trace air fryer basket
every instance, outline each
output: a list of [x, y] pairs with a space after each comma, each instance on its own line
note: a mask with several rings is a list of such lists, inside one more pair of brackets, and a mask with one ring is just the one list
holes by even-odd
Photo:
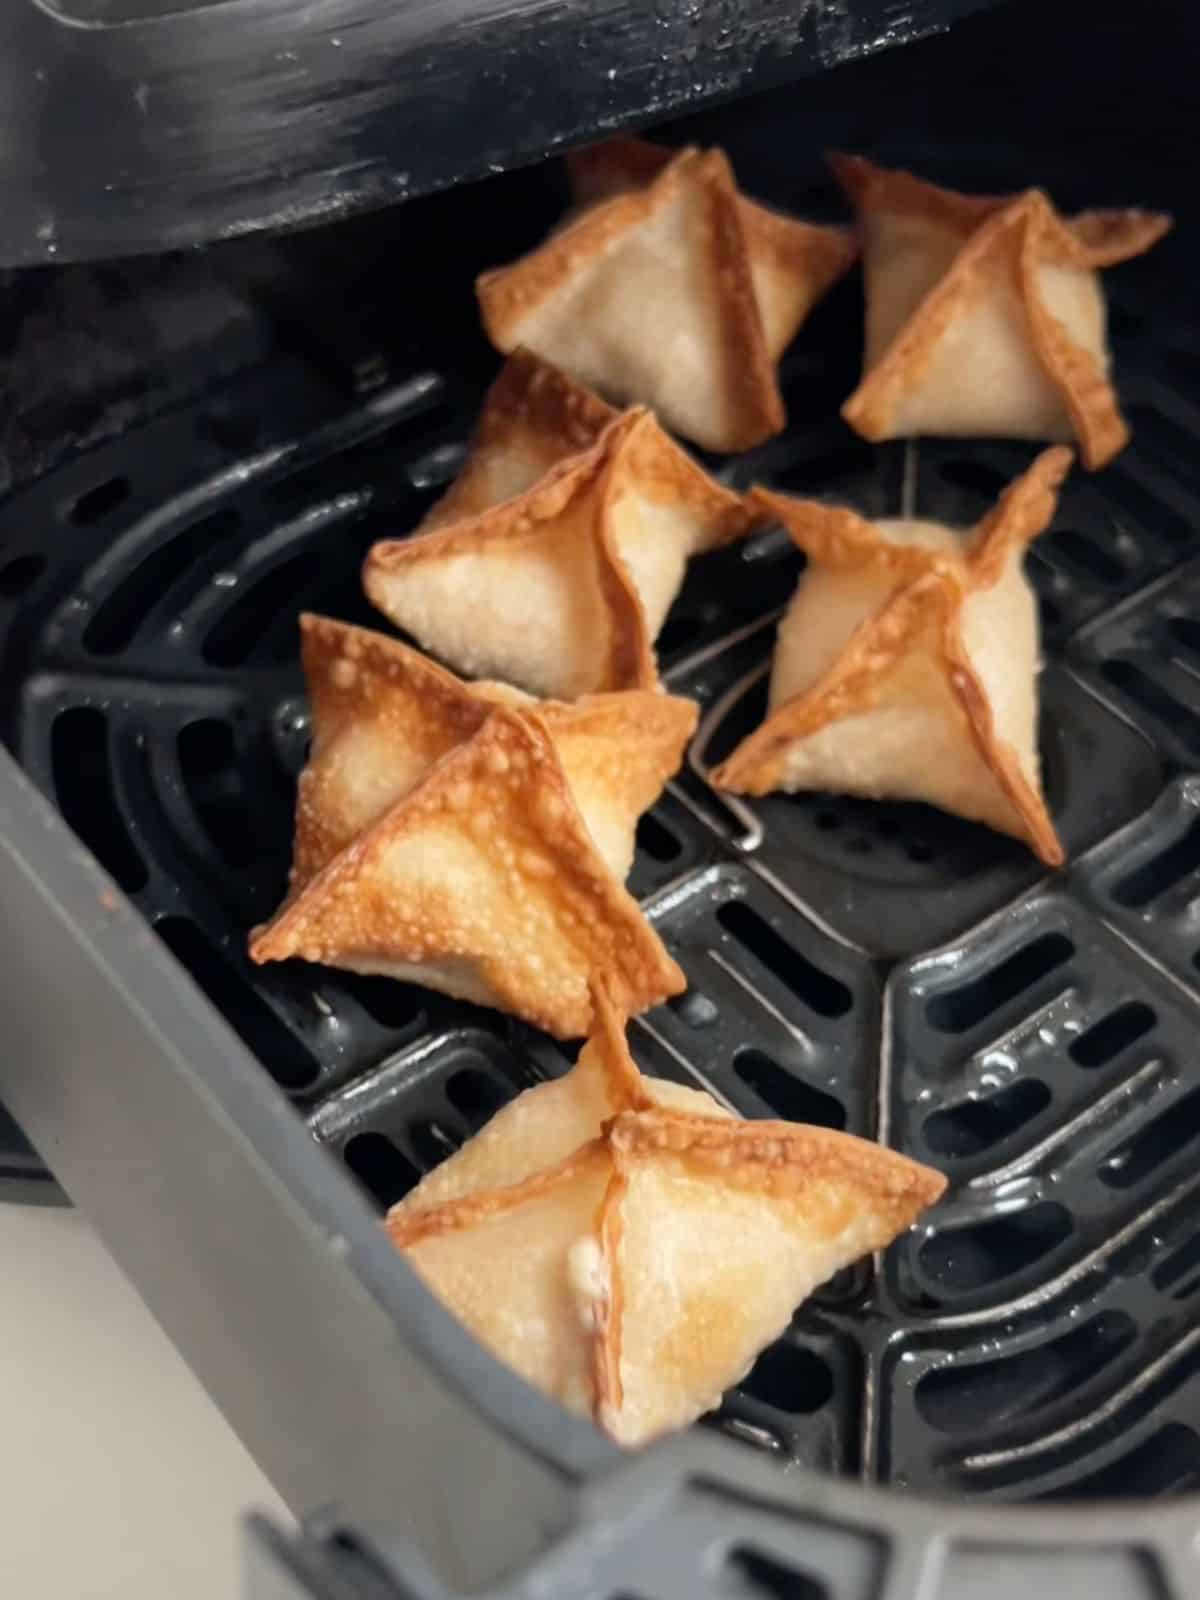
[[[535, 240], [562, 203], [557, 172], [528, 172], [304, 239], [217, 251], [180, 296], [232, 295], [243, 318], [166, 398], [88, 419], [92, 448], [57, 455], [28, 412], [17, 421], [30, 479], [0, 502], [0, 729], [13, 757], [113, 880], [98, 872], [14, 766], [2, 772], [6, 1046], [0, 1090], [101, 1226], [173, 1335], [298, 1509], [338, 1502], [295, 1548], [260, 1528], [254, 1559], [286, 1593], [446, 1595], [465, 1585], [516, 1595], [900, 1597], [1066, 1592], [1118, 1598], [1200, 1593], [1192, 1492], [1200, 1488], [1200, 1085], [1191, 1068], [1200, 1014], [1200, 318], [1194, 314], [1196, 145], [1184, 109], [1198, 28], [1185, 8], [1161, 3], [1126, 19], [1117, 6], [1008, 6], [936, 40], [665, 130], [725, 144], [748, 191], [808, 214], [835, 214], [818, 152], [842, 144], [983, 191], [1043, 182], [1063, 204], [1163, 204], [1181, 213], [1174, 236], [1109, 281], [1113, 346], [1135, 442], [1103, 475], [1074, 475], [1029, 563], [1043, 611], [1042, 751], [1050, 803], [1071, 862], [1049, 877], [1021, 845], [930, 810], [815, 795], [731, 804], [701, 774], [760, 715], [774, 619], [793, 588], [800, 559], [777, 530], [696, 563], [659, 643], [667, 683], [705, 708], [692, 762], [641, 826], [632, 886], [689, 976], [689, 993], [632, 1024], [633, 1050], [646, 1069], [704, 1086], [747, 1115], [782, 1115], [879, 1137], [948, 1172], [947, 1200], [889, 1254], [828, 1284], [703, 1427], [630, 1462], [493, 1365], [420, 1289], [361, 1204], [388, 1205], [526, 1083], [565, 1069], [573, 1054], [517, 1023], [409, 987], [291, 964], [256, 971], [244, 957], [245, 930], [278, 903], [288, 863], [292, 788], [309, 736], [295, 621], [304, 607], [371, 624], [356, 575], [368, 544], [409, 527], [455, 471], [494, 360], [474, 330], [472, 273]], [[857, 371], [861, 289], [855, 277], [823, 304], [784, 361], [787, 434], [714, 470], [887, 513], [971, 522], [1031, 456], [1032, 446], [965, 442], [867, 447], [836, 420]]]

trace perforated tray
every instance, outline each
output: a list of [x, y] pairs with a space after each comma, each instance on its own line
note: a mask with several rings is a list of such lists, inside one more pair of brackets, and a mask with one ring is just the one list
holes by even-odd
[[[728, 1402], [714, 1424], [779, 1456], [924, 1488], [1007, 1497], [1200, 1484], [1187, 1296], [1189, 1149], [1200, 1111], [1184, 1080], [1197, 1003], [1156, 966], [1184, 964], [1175, 929], [1147, 938], [1127, 910], [1157, 901], [1151, 867], [1105, 891], [1086, 853], [1128, 823], [1162, 838], [1193, 790], [1141, 821], [1188, 745], [1189, 611], [1199, 590], [1171, 529], [1200, 515], [1191, 471], [1166, 472], [1190, 401], [1145, 341], [1120, 336], [1116, 357], [1135, 411], [1136, 443], [1102, 479], [1074, 477], [1030, 565], [1047, 616], [1041, 740], [1049, 801], [1076, 868], [1052, 883], [1020, 844], [921, 806], [877, 805], [818, 794], [730, 805], [698, 776], [760, 717], [775, 614], [793, 587], [801, 559], [778, 530], [696, 563], [661, 643], [666, 680], [705, 708], [692, 764], [641, 826], [632, 886], [688, 974], [688, 994], [634, 1022], [633, 1049], [647, 1069], [706, 1086], [745, 1115], [781, 1115], [890, 1139], [951, 1175], [950, 1196], [874, 1277], [864, 1266], [825, 1289]], [[245, 931], [281, 898], [289, 855], [291, 790], [309, 735], [294, 623], [302, 606], [371, 622], [356, 573], [371, 540], [409, 525], [456, 468], [477, 395], [430, 370], [406, 375], [347, 410], [300, 366], [283, 363], [102, 448], [13, 498], [3, 510], [8, 738], [23, 764], [377, 1203], [389, 1204], [517, 1090], [572, 1056], [517, 1024], [410, 987], [292, 964], [255, 971], [244, 956]], [[826, 305], [787, 363], [788, 435], [719, 469], [730, 480], [835, 496], [871, 514], [897, 507], [907, 470], [920, 515], [970, 522], [1030, 457], [1032, 446], [866, 447], [829, 419], [853, 363], [854, 282]], [[1138, 712], [1163, 706], [1161, 731]]]

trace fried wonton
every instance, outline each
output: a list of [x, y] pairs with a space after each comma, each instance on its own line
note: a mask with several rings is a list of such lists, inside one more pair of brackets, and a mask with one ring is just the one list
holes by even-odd
[[[658, 681], [653, 645], [692, 556], [744, 535], [757, 519], [742, 497], [717, 485], [658, 425], [650, 411], [635, 407], [597, 430], [599, 402], [552, 369], [524, 354], [510, 362], [488, 402], [471, 457], [457, 483], [433, 512], [434, 525], [406, 539], [377, 543], [369, 552], [362, 575], [372, 604], [433, 654], [468, 676], [500, 679], [539, 695], [568, 699], [592, 692], [654, 687]], [[498, 505], [490, 496], [524, 481], [551, 458], [550, 469]], [[592, 430], [595, 442], [564, 456], [563, 443]]]
[[755, 795], [814, 790], [926, 802], [1022, 839], [1049, 866], [1065, 859], [1041, 792], [1037, 736], [1038, 621], [1035, 597], [1023, 571], [1024, 550], [1053, 517], [1057, 489], [1070, 467], [1071, 451], [1059, 447], [1044, 451], [967, 538], [944, 526], [917, 520], [869, 522], [846, 510], [757, 490], [759, 504], [785, 527], [810, 561], [778, 630], [767, 719], [711, 775], [717, 787]]
[[1135, 210], [1091, 211], [1070, 219], [1059, 216], [1048, 197], [1038, 189], [1003, 198], [966, 196], [851, 156], [832, 157], [834, 172], [857, 208], [861, 232], [867, 308], [864, 377], [841, 414], [864, 438], [874, 441], [922, 434], [1076, 441], [1086, 467], [1100, 468], [1124, 447], [1129, 437], [1110, 378], [1105, 305], [1098, 271], [1147, 251], [1172, 225], [1166, 215]]
[[813, 305], [853, 261], [857, 248], [846, 230], [811, 225], [769, 210], [740, 197], [729, 163], [721, 151], [667, 150], [626, 138], [571, 158], [570, 175], [584, 208], [528, 256], [477, 279], [477, 292], [486, 332], [499, 350], [528, 346], [617, 402], [648, 404], [671, 430], [713, 451], [738, 451], [779, 433], [787, 420], [774, 368]]
[[946, 1187], [941, 1175], [891, 1151], [844, 1133], [781, 1121], [740, 1121], [702, 1092], [640, 1075], [627, 1050], [621, 1013], [598, 984], [591, 1039], [567, 1076], [526, 1091], [389, 1212], [387, 1232], [435, 1294], [502, 1360], [575, 1412], [591, 1417], [619, 1444], [631, 1448], [694, 1421], [745, 1375], [760, 1351], [785, 1331], [798, 1304], [840, 1269], [897, 1238]]
[[622, 883], [633, 857], [635, 823], [676, 769], [695, 724], [695, 704], [652, 691], [592, 696], [572, 705], [538, 703], [500, 684], [466, 685], [398, 641], [324, 618], [303, 617], [303, 661], [312, 700], [314, 748], [298, 787], [294, 856], [288, 899], [272, 921], [252, 935], [249, 954], [258, 962], [298, 957], [365, 973], [390, 975], [514, 1013], [564, 1039], [586, 1032], [590, 1014], [588, 977], [600, 971], [631, 1013], [684, 989], [684, 977]]

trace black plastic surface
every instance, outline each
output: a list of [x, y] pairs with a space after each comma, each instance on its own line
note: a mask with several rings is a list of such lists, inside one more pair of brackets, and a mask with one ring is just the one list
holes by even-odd
[[531, 161], [599, 130], [656, 118], [748, 89], [791, 79], [944, 27], [990, 0], [759, 0], [753, 5], [675, 0], [523, 0], [518, 5], [491, 0], [325, 0], [319, 7], [294, 0], [10, 0], [0, 10], [0, 265], [58, 262], [172, 249], [259, 230], [314, 224]]

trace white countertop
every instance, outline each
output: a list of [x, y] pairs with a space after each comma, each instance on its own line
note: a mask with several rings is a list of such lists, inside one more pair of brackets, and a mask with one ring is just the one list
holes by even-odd
[[253, 1507], [285, 1515], [277, 1497], [82, 1217], [76, 1212], [0, 1204], [0, 1481], [5, 1491], [0, 1550], [0, 1594], [65, 1600], [233, 1600], [240, 1595], [240, 1514]]

